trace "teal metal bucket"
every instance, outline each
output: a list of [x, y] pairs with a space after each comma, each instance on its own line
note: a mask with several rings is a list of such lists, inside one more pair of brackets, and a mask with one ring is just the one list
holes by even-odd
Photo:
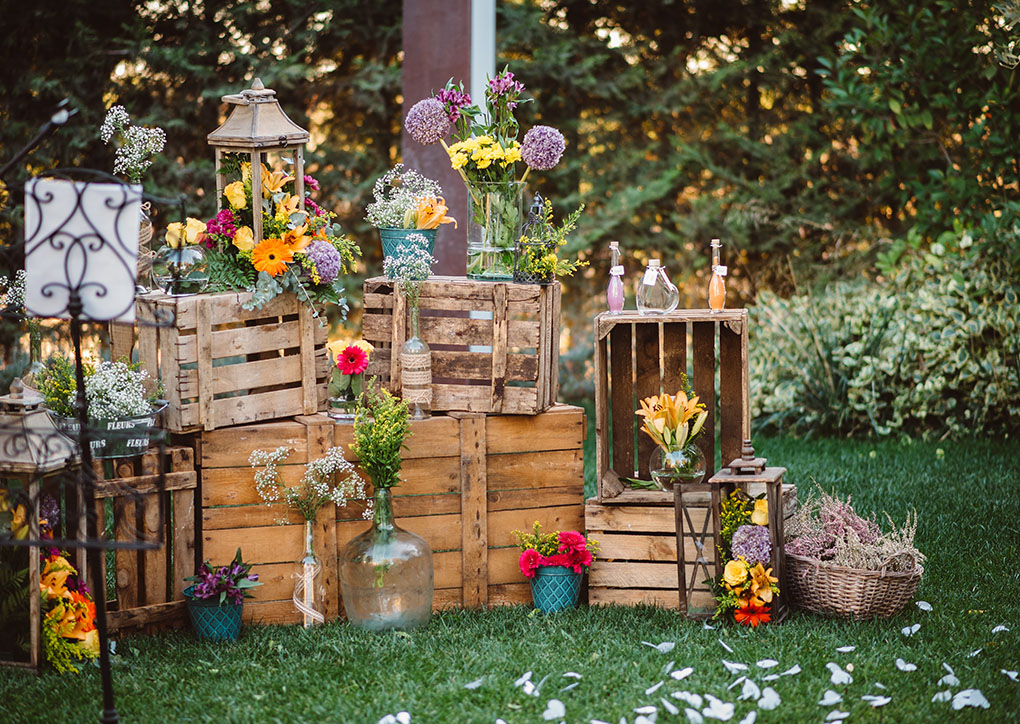
[[242, 621], [242, 611], [243, 605], [230, 602], [220, 605], [218, 597], [207, 599], [196, 599], [191, 597], [194, 587], [190, 585], [184, 592], [194, 633], [198, 638], [215, 641], [230, 640], [236, 640], [240, 633]]
[[435, 242], [438, 229], [421, 230], [413, 229], [379, 228], [379, 230], [384, 256], [391, 257], [397, 255], [397, 247], [405, 242], [408, 236], [415, 233], [423, 235], [428, 241], [428, 250], [430, 254], [434, 253]]
[[535, 607], [547, 614], [576, 607], [578, 601], [582, 579], [582, 574], [576, 573], [570, 568], [559, 566], [541, 566], [535, 569], [535, 575], [530, 584]]

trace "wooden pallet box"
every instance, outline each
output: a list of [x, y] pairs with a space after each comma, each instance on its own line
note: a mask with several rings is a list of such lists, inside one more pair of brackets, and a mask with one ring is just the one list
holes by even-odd
[[[674, 394], [680, 387], [682, 374], [688, 373], [695, 392], [710, 413], [698, 442], [707, 462], [706, 481], [714, 472], [717, 458], [725, 462], [740, 456], [742, 441], [750, 438], [748, 375], [748, 314], [746, 309], [725, 310], [717, 314], [706, 310], [680, 310], [660, 315], [641, 315], [635, 312], [599, 314], [595, 321], [595, 403], [597, 498], [602, 504], [653, 504], [672, 507], [672, 492], [633, 489], [622, 478], [649, 480], [649, 461], [655, 446], [650, 437], [638, 431], [640, 423], [634, 413], [641, 399], [664, 392]], [[716, 404], [719, 408], [717, 436]]]
[[[537, 520], [548, 530], [583, 528], [583, 466], [584, 412], [580, 408], [558, 405], [538, 416], [487, 416], [479, 414], [451, 414], [413, 423], [402, 468], [403, 483], [394, 489], [393, 504], [397, 525], [424, 537], [433, 550], [435, 609], [530, 602], [530, 587], [517, 566], [519, 552], [510, 531], [529, 528]], [[298, 515], [259, 501], [248, 460], [251, 450], [291, 446], [295, 452], [278, 467], [285, 482], [297, 483], [307, 460], [320, 456], [332, 444], [342, 446], [351, 461], [352, 425], [316, 415], [201, 434], [202, 519], [204, 556], [215, 561], [231, 558], [239, 545], [265, 583], [245, 605], [245, 620], [258, 622], [295, 623], [301, 620], [291, 601], [294, 574], [303, 551], [303, 523]], [[323, 565], [327, 595], [326, 619], [336, 618], [342, 611], [337, 562], [343, 545], [371, 526], [362, 516], [368, 501], [358, 499], [344, 507], [324, 506], [315, 525], [315, 546]], [[276, 525], [275, 520], [287, 514], [287, 525]]]
[[[501, 414], [537, 414], [551, 407], [557, 398], [561, 286], [557, 283], [546, 286], [472, 281], [465, 278], [436, 276], [422, 284], [420, 303], [420, 335], [432, 350], [432, 411], [462, 411]], [[404, 297], [394, 291], [394, 283], [383, 276], [366, 280], [364, 290], [363, 338], [376, 346], [367, 373], [376, 376], [395, 393], [400, 393], [401, 372], [399, 351], [411, 332]]]
[[155, 293], [137, 298], [138, 361], [153, 377], [160, 377], [169, 404], [164, 413], [164, 428], [175, 433], [215, 429], [244, 423], [312, 414], [325, 408], [329, 360], [325, 348], [327, 330], [312, 315], [311, 310], [290, 294], [280, 295], [256, 311], [242, 308], [252, 295], [232, 292], [176, 297]]

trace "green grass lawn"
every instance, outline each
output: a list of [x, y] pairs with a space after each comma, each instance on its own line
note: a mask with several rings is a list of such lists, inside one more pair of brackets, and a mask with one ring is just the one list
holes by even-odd
[[[776, 440], [758, 441], [758, 451], [790, 470], [788, 478], [807, 493], [812, 480], [841, 494], [852, 494], [859, 511], [886, 510], [899, 522], [915, 506], [921, 521], [916, 543], [929, 558], [918, 596], [933, 605], [927, 614], [913, 605], [892, 620], [854, 623], [795, 613], [786, 624], [752, 631], [731, 626], [712, 630], [657, 609], [586, 608], [546, 618], [520, 606], [481, 612], [450, 611], [436, 616], [427, 628], [412, 633], [366, 634], [338, 621], [308, 633], [296, 627], [247, 627], [237, 644], [199, 644], [186, 632], [121, 640], [114, 658], [117, 705], [123, 721], [369, 722], [406, 709], [414, 722], [542, 722], [549, 699], [561, 700], [567, 722], [636, 720], [638, 706], [656, 706], [658, 722], [685, 721], [683, 702], [669, 695], [682, 690], [735, 703], [734, 723], [756, 708], [751, 701], [739, 701], [742, 685], [728, 688], [739, 676], [728, 673], [721, 660], [748, 664], [748, 676], [761, 686], [772, 685], [782, 700], [777, 709], [758, 712], [757, 722], [822, 722], [833, 708], [849, 713], [848, 722], [1020, 721], [1020, 685], [1000, 672], [1020, 670], [1020, 443], [998, 441], [919, 443]], [[63, 722], [96, 720], [100, 709], [99, 670], [89, 667], [79, 677], [0, 671], [0, 722]], [[980, 688], [991, 708], [953, 710], [950, 704], [931, 702], [938, 690], [957, 691]], [[853, 664], [851, 685], [832, 685], [826, 663]], [[513, 682], [530, 670], [535, 684], [544, 680], [537, 697], [527, 695]], [[840, 705], [825, 708], [817, 703], [829, 688], [844, 696]], [[892, 698], [886, 706], [874, 709], [860, 696], [880, 693]], [[945, 663], [953, 668], [960, 684], [938, 686]], [[763, 676], [799, 665], [802, 672], [764, 683]], [[681, 682], [669, 678], [667, 671], [693, 666], [693, 673]], [[676, 642], [673, 650], [663, 654], [640, 642]], [[897, 657], [916, 665], [916, 670], [902, 673], [895, 664]], [[774, 669], [759, 669], [755, 662], [768, 658], [780, 662]], [[921, 629], [908, 639], [900, 630], [916, 622]], [[660, 698], [680, 707], [679, 717], [670, 714]], [[836, 653], [837, 646], [857, 646], [852, 653]], [[992, 634], [1001, 623], [1011, 630]], [[482, 678], [479, 688], [464, 688]]]

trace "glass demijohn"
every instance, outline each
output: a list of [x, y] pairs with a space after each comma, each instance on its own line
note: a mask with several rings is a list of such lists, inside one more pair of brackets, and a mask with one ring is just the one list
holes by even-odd
[[642, 314], [661, 314], [670, 312], [677, 308], [679, 301], [679, 292], [676, 286], [671, 283], [659, 259], [654, 258], [649, 260], [648, 264], [637, 287], [636, 298], [638, 311]]
[[688, 443], [685, 447], [672, 449], [668, 451], [657, 445], [652, 453], [649, 463], [650, 475], [658, 488], [667, 491], [672, 491], [674, 483], [697, 483], [701, 481], [706, 472], [705, 458], [699, 447], [693, 443]]

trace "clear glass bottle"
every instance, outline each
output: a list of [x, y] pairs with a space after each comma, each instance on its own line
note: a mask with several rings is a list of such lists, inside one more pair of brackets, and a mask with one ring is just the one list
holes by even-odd
[[405, 341], [401, 349], [401, 396], [408, 405], [411, 415], [411, 419], [418, 420], [426, 419], [430, 416], [432, 396], [431, 375], [431, 356], [429, 346], [419, 337], [419, 311], [416, 304], [409, 307], [411, 326], [411, 337]]
[[296, 607], [301, 614], [303, 627], [308, 628], [324, 623], [324, 589], [321, 578], [321, 566], [314, 553], [313, 532], [313, 521], [305, 521], [305, 555], [298, 565], [298, 570], [295, 574], [295, 587], [292, 599]]
[[374, 496], [374, 514], [372, 527], [345, 546], [339, 560], [342, 596], [346, 614], [352, 624], [370, 630], [409, 629], [426, 624], [431, 616], [433, 600], [433, 564], [431, 548], [424, 539], [395, 525], [393, 519], [390, 488], [376, 488]]
[[725, 306], [725, 277], [728, 271], [727, 267], [720, 264], [720, 257], [721, 241], [717, 238], [711, 240], [712, 254], [712, 275], [709, 286], [709, 307], [713, 313], [721, 312]]
[[615, 314], [622, 312], [624, 306], [625, 296], [624, 287], [622, 279], [624, 272], [624, 267], [620, 264], [621, 258], [618, 241], [610, 241], [611, 265], [609, 273], [610, 277], [607, 292], [607, 304], [609, 312]]
[[679, 292], [676, 286], [671, 283], [659, 259], [654, 258], [649, 260], [648, 265], [643, 273], [636, 292], [636, 300], [639, 313], [644, 314], [660, 314], [673, 311], [678, 306], [679, 298]]

